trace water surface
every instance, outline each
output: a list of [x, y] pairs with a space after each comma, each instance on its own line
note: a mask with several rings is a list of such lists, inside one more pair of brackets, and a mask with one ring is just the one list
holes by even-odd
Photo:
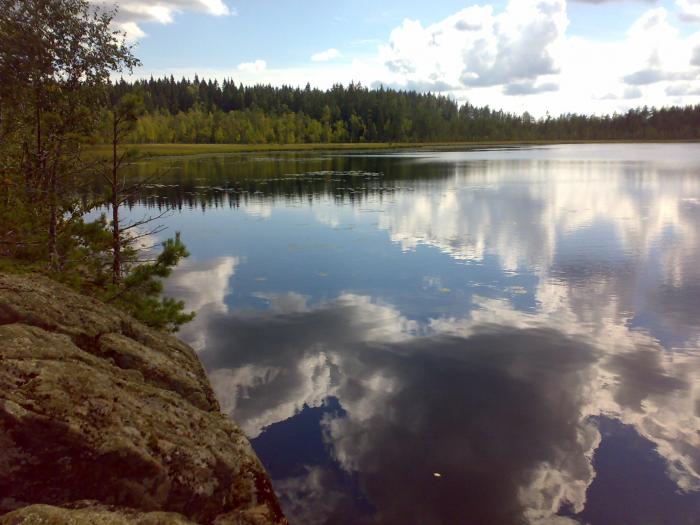
[[700, 145], [562, 146], [462, 152], [403, 152], [392, 154], [276, 154], [203, 157], [145, 163], [136, 168], [142, 176], [169, 167], [131, 206], [135, 217], [171, 207], [164, 224], [181, 234], [192, 254], [167, 283], [168, 291], [197, 311], [197, 319], [182, 330], [181, 337], [197, 348], [224, 409], [241, 424], [268, 469], [291, 522], [302, 524], [491, 524], [697, 524], [700, 519]]

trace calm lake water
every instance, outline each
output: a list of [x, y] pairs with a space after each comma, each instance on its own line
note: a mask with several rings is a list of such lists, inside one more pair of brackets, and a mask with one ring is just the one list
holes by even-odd
[[168, 294], [185, 300], [198, 317], [179, 334], [197, 349], [225, 411], [241, 424], [270, 474], [292, 524], [700, 524], [700, 145], [580, 145], [459, 152], [366, 154], [259, 154], [162, 160], [137, 166], [143, 176], [167, 165], [170, 170], [132, 206], [135, 218], [167, 207], [174, 210], [162, 220], [171, 236], [179, 230], [192, 255], [167, 282]]

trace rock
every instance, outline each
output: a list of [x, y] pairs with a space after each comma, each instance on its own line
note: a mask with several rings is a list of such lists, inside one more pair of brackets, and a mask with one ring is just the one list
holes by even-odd
[[139, 370], [150, 383], [163, 386], [164, 382], [172, 389], [195, 401], [201, 408], [218, 410], [219, 407], [202, 366], [192, 349], [175, 338], [149, 329], [126, 314], [94, 299], [81, 295], [51, 280], [34, 275], [19, 277], [0, 274], [0, 326], [17, 322], [41, 328], [48, 332], [68, 335], [82, 350], [102, 357], [111, 358], [118, 367]]
[[[237, 425], [222, 414], [195, 351], [169, 335], [149, 329], [119, 311], [40, 276], [0, 276], [0, 507], [1, 523], [215, 523], [221, 525], [286, 523], [263, 467]], [[96, 502], [91, 508], [75, 508], [76, 501]], [[180, 521], [157, 513], [175, 513]]]
[[33, 505], [10, 513], [0, 517], [0, 525], [99, 525], [192, 525], [192, 522], [177, 514], [160, 512], [144, 513], [129, 509], [115, 509], [99, 506], [77, 509], [69, 509], [43, 505]]

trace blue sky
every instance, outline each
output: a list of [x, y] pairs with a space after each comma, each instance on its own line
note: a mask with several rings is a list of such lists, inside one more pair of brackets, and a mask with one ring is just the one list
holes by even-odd
[[[310, 84], [326, 87], [335, 82], [359, 81], [368, 86], [385, 85], [443, 92], [460, 100], [538, 114], [572, 111], [609, 112], [645, 104], [700, 103], [700, 0], [504, 0], [477, 2], [466, 0], [356, 0], [352, 2], [332, 2], [317, 0], [165, 0], [161, 2], [121, 1], [118, 22], [137, 45], [137, 53], [145, 65], [135, 74], [141, 76], [169, 74], [223, 78], [228, 76], [245, 83]], [[106, 5], [112, 0], [92, 0]]]

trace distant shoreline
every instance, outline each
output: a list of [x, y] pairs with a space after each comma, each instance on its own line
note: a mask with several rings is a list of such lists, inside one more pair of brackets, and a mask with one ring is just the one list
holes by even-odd
[[[637, 144], [700, 143], [698, 140], [686, 139], [688, 140], [563, 140], [559, 141], [543, 140], [519, 141], [485, 141], [463, 142], [413, 143], [312, 143], [290, 144], [131, 144], [125, 145], [119, 149], [135, 151], [140, 158], [221, 154], [268, 152], [302, 152], [325, 151], [382, 151], [415, 149], [424, 150], [452, 150], [486, 148], [491, 147], [534, 146], [576, 144]], [[89, 153], [101, 156], [111, 154], [111, 145], [97, 145], [89, 148]]]

